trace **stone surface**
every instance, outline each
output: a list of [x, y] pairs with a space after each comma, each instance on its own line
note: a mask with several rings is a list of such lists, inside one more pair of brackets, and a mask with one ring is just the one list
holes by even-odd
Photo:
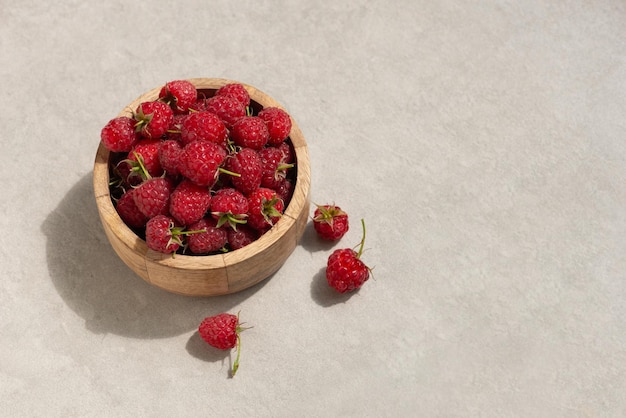
[[[626, 147], [623, 140], [626, 129], [626, 6], [623, 1], [431, 1], [271, 2], [267, 1], [39, 2], [0, 2], [0, 73], [3, 84], [0, 117], [1, 228], [0, 335], [0, 396], [6, 416], [233, 416], [616, 417], [626, 415]], [[165, 293], [138, 279], [113, 253], [100, 226], [91, 189], [91, 171], [101, 127], [141, 93], [175, 78], [224, 77], [252, 84], [280, 101], [298, 122], [308, 142], [311, 158], [313, 203], [337, 203], [351, 215], [352, 229], [335, 247], [318, 242], [311, 227], [287, 263], [270, 279], [239, 294], [209, 299], [186, 298]], [[357, 293], [345, 297], [331, 292], [324, 281], [325, 260], [334, 248], [355, 246], [360, 239], [359, 218], [368, 224], [365, 261], [374, 268], [374, 277]], [[251, 328], [243, 334], [241, 366], [234, 380], [227, 377], [234, 355], [215, 351], [203, 343], [195, 330], [203, 317], [224, 311], [238, 313]]]

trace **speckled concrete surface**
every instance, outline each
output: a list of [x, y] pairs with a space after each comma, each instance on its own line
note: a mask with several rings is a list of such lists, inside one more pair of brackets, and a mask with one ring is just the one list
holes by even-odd
[[[0, 299], [0, 397], [5, 416], [67, 416], [448, 417], [620, 417], [626, 415], [626, 181], [626, 95], [626, 7], [623, 1], [422, 1], [329, 1], [33, 2], [0, 2], [0, 73], [3, 85], [0, 106], [0, 172], [3, 191]], [[319, 243], [310, 227], [285, 265], [268, 280], [239, 294], [207, 299], [177, 297], [150, 286], [125, 267], [109, 246], [99, 222], [91, 187], [91, 171], [101, 127], [139, 94], [172, 79], [221, 76], [254, 85], [281, 102], [298, 122], [309, 144], [314, 203], [336, 202], [352, 215], [351, 231], [335, 247]], [[368, 224], [367, 250], [362, 258], [374, 268], [374, 279], [349, 297], [334, 295], [324, 281], [324, 265], [332, 249], [353, 246], [360, 240], [359, 217]], [[240, 373], [227, 378], [233, 356], [212, 350], [201, 341], [195, 329], [203, 317], [224, 311], [237, 312], [252, 328], [244, 333]]]

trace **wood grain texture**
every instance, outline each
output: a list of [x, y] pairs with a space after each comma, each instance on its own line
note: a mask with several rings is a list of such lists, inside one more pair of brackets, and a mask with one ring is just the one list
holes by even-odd
[[[191, 296], [213, 296], [238, 292], [266, 279], [277, 271], [297, 246], [308, 221], [310, 206], [309, 198], [311, 177], [307, 145], [301, 130], [292, 117], [292, 130], [289, 138], [294, 148], [297, 174], [293, 195], [281, 219], [265, 234], [256, 241], [241, 249], [218, 255], [202, 256], [162, 254], [149, 249], [144, 241], [125, 225], [115, 210], [109, 190], [109, 163], [110, 153], [101, 143], [98, 148], [94, 164], [93, 179], [94, 193], [101, 221], [106, 235], [113, 249], [123, 262], [140, 277], [153, 285], [172, 293]], [[254, 87], [240, 82], [247, 89], [254, 106], [284, 108], [271, 97]], [[212, 93], [223, 85], [237, 81], [219, 78], [194, 78], [189, 80], [201, 91]], [[141, 95], [122, 110], [118, 116], [132, 116], [132, 112], [142, 102], [157, 99], [161, 87], [157, 87]]]

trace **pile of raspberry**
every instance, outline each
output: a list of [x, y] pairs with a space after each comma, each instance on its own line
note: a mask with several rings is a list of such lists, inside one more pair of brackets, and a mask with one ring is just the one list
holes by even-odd
[[206, 255], [235, 250], [246, 246], [268, 231], [281, 217], [291, 198], [296, 175], [294, 151], [289, 139], [292, 123], [289, 114], [279, 107], [262, 107], [251, 99], [245, 87], [238, 83], [227, 84], [216, 90], [199, 90], [188, 80], [173, 80], [162, 86], [157, 100], [140, 103], [131, 116], [120, 116], [109, 121], [101, 131], [101, 142], [110, 152], [111, 196], [120, 218], [144, 240], [151, 249], [161, 252]]

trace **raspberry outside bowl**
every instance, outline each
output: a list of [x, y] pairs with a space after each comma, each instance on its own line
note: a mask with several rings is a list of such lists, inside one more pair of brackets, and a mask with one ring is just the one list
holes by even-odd
[[[210, 255], [165, 254], [149, 249], [145, 241], [123, 222], [113, 204], [110, 187], [110, 166], [113, 154], [100, 143], [95, 158], [93, 177], [94, 194], [101, 222], [106, 235], [113, 249], [124, 263], [139, 276], [150, 284], [172, 293], [190, 296], [214, 296], [238, 292], [265, 280], [279, 269], [297, 246], [307, 224], [309, 212], [310, 167], [306, 140], [292, 117], [292, 127], [289, 138], [295, 157], [296, 176], [292, 196], [280, 220], [273, 225], [271, 229], [249, 245], [233, 251]], [[271, 97], [254, 87], [238, 81], [216, 78], [189, 78], [198, 91], [210, 95], [222, 86], [231, 83], [239, 83], [245, 87], [251, 98], [251, 108], [283, 107]], [[157, 99], [162, 85], [141, 95], [121, 111], [118, 116], [132, 116], [132, 112], [140, 103]]]

